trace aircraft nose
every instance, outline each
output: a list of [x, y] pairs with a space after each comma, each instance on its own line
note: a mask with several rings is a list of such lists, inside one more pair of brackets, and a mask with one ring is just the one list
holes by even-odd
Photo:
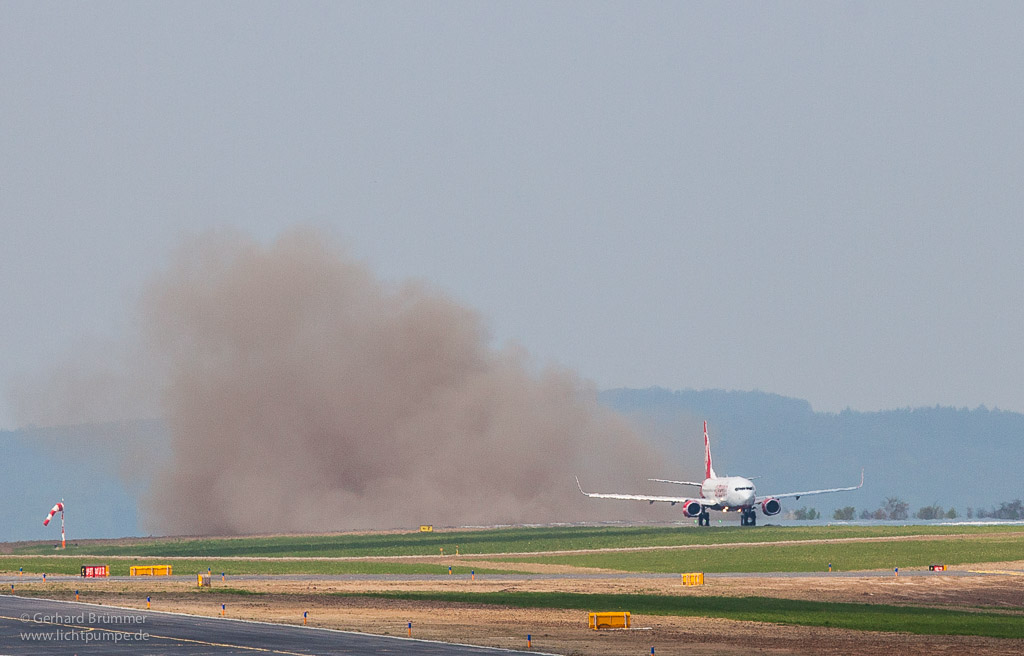
[[753, 504], [755, 500], [755, 495], [753, 491], [747, 493], [746, 499], [744, 505], [753, 505]]

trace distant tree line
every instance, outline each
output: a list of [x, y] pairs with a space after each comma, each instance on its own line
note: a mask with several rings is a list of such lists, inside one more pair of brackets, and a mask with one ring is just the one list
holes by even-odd
[[855, 517], [855, 508], [852, 506], [847, 506], [834, 511], [833, 518], [837, 520], [853, 520]]
[[981, 508], [977, 509], [967, 508], [967, 517], [989, 518], [1011, 520], [1019, 520], [1024, 519], [1024, 504], [1020, 498], [1009, 502], [1002, 502], [999, 507], [988, 510]]
[[897, 497], [888, 497], [879, 508], [873, 511], [867, 510], [863, 510], [860, 514], [860, 519], [867, 520], [873, 519], [878, 520], [903, 520], [909, 518], [909, 504]]
[[926, 506], [919, 509], [915, 515], [919, 519], [927, 520], [936, 519], [954, 519], [958, 517], [956, 510], [951, 507], [948, 511], [934, 503], [932, 506]]
[[[968, 507], [966, 513], [967, 519], [980, 518], [989, 518], [1005, 520], [1024, 520], [1024, 501], [1019, 499], [1009, 502], [1003, 502], [997, 507], [990, 509]], [[859, 515], [860, 520], [904, 520], [910, 517], [908, 503], [897, 497], [888, 497], [876, 510], [862, 510]], [[955, 519], [960, 516], [954, 506], [946, 509], [936, 503], [919, 508], [914, 514], [915, 518], [923, 520]], [[821, 518], [821, 513], [814, 508], [809, 508], [805, 506], [787, 513], [785, 518], [793, 520], [813, 520]], [[834, 510], [833, 520], [848, 521], [858, 517], [855, 507], [847, 506]]]
[[[1003, 502], [997, 507], [990, 509], [967, 507], [966, 518], [990, 518], [1008, 520], [1024, 520], [1024, 502], [1018, 499], [1010, 502]], [[889, 497], [876, 510], [862, 510], [859, 515], [860, 520], [903, 520], [909, 518], [909, 504], [897, 497]], [[922, 507], [913, 515], [918, 519], [926, 520], [943, 519], [957, 519], [959, 515], [955, 508], [945, 509], [937, 504]], [[834, 510], [833, 516], [834, 520], [853, 520], [857, 515], [853, 505]], [[812, 519], [815, 517], [801, 517], [799, 510], [793, 513], [795, 519]]]
[[797, 520], [813, 520], [822, 518], [820, 512], [813, 508], [802, 507], [788, 513], [789, 518]]

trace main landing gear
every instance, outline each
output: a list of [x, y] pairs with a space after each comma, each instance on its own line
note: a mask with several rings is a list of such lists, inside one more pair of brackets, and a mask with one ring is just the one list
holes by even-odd
[[741, 516], [741, 526], [756, 526], [756, 515], [753, 509], [743, 510]]
[[698, 526], [710, 526], [710, 516], [708, 510], [703, 510], [698, 516]]

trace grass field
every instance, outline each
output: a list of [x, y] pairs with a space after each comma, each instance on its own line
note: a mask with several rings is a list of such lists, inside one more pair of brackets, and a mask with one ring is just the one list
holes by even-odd
[[693, 571], [716, 572], [785, 572], [820, 571], [827, 568], [829, 563], [838, 571], [923, 567], [933, 563], [952, 564], [1024, 560], [1024, 532], [901, 541], [817, 543], [774, 545], [762, 547], [743, 546], [708, 549], [664, 550], [622, 553], [597, 553], [572, 555], [496, 558], [513, 566], [516, 562], [548, 563], [636, 572], [676, 572]]
[[[728, 526], [699, 529], [692, 526], [642, 527], [572, 526], [398, 533], [223, 538], [141, 539], [123, 540], [116, 543], [92, 541], [70, 546], [62, 553], [68, 555], [175, 556], [195, 558], [236, 557], [344, 557], [428, 555], [453, 555], [457, 547], [464, 554], [528, 553], [545, 551], [719, 544], [868, 537], [925, 535], [930, 536], [974, 536], [1001, 532], [1024, 540], [1024, 526], [930, 526], [838, 526], [792, 527], [765, 526], [754, 528]], [[19, 546], [12, 553], [27, 555], [49, 555], [55, 553], [51, 542]]]
[[[632, 572], [755, 572], [824, 571], [830, 562], [837, 571], [923, 567], [931, 563], [959, 564], [1024, 560], [1024, 526], [932, 526], [710, 527], [551, 527], [338, 535], [85, 541], [57, 555], [50, 544], [19, 545], [15, 554], [0, 555], [0, 573], [24, 570], [31, 594], [51, 588], [39, 582], [39, 574], [78, 574], [83, 563], [107, 563], [115, 576], [126, 576], [131, 565], [171, 563], [177, 575], [210, 570], [216, 575], [271, 574], [446, 574], [448, 563], [457, 563], [454, 574], [514, 572], [520, 563], [554, 564]], [[343, 593], [347, 596], [365, 596], [444, 603], [496, 604], [505, 607], [617, 611], [656, 615], [716, 617], [735, 620], [930, 635], [953, 635], [1024, 639], [1024, 604], [1011, 603], [1007, 612], [926, 607], [815, 601], [769, 597], [656, 594], [599, 594], [531, 591], [469, 592], [445, 591]], [[441, 550], [452, 559], [354, 560], [361, 557], [440, 556]], [[485, 569], [454, 557], [457, 545], [461, 554], [486, 556]], [[221, 594], [258, 595], [241, 583], [217, 590]], [[825, 542], [860, 538], [907, 538], [878, 541]], [[552, 554], [543, 552], [598, 549], [623, 550]], [[496, 563], [507, 563], [508, 568], [494, 569]], [[691, 547], [642, 550], [647, 547]], [[291, 600], [289, 592], [276, 596]]]
[[[840, 571], [919, 567], [934, 563], [956, 564], [1024, 560], [1024, 526], [956, 526], [923, 526], [719, 527], [700, 529], [686, 527], [555, 527], [372, 534], [184, 539], [152, 539], [123, 544], [89, 541], [56, 553], [50, 545], [29, 545], [15, 550], [23, 556], [0, 556], [0, 571], [75, 574], [85, 562], [103, 562], [105, 556], [121, 556], [108, 562], [114, 575], [126, 575], [131, 564], [150, 564], [161, 558], [185, 558], [171, 562], [179, 573], [210, 569], [236, 574], [436, 574], [448, 572], [439, 564], [345, 560], [362, 557], [437, 556], [443, 554], [481, 555], [510, 553], [533, 554], [512, 557], [494, 556], [493, 560], [509, 564], [499, 571], [515, 572], [519, 563], [555, 564], [633, 572], [740, 572], [821, 571], [831, 564]], [[640, 548], [663, 546], [712, 546], [716, 548], [665, 549], [545, 555], [543, 551]], [[929, 538], [867, 542], [819, 542], [831, 539], [898, 537], [927, 536]], [[460, 564], [460, 571], [497, 572], [494, 568], [475, 568], [468, 559]], [[765, 542], [787, 543], [757, 546]]]

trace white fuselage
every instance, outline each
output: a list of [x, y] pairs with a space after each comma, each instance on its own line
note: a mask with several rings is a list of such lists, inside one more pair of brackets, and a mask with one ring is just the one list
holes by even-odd
[[696, 518], [699, 526], [710, 526], [709, 511], [724, 511], [739, 512], [741, 516], [741, 526], [756, 526], [756, 509], [768, 517], [780, 514], [782, 507], [779, 500], [786, 497], [799, 499], [803, 496], [856, 490], [863, 487], [863, 469], [860, 484], [852, 486], [783, 493], [757, 499], [754, 485], [750, 479], [737, 476], [717, 476], [713, 466], [706, 420], [704, 426], [704, 477], [703, 482], [654, 478], [648, 479], [654, 482], [699, 487], [700, 497], [661, 494], [603, 493], [585, 492], [577, 477], [576, 481], [580, 492], [588, 497], [666, 503], [673, 505], [680, 504], [686, 517]]
[[755, 491], [753, 483], [748, 478], [734, 477], [716, 477], [706, 479], [701, 486], [701, 497], [724, 509], [732, 509], [749, 508], [755, 503]]

